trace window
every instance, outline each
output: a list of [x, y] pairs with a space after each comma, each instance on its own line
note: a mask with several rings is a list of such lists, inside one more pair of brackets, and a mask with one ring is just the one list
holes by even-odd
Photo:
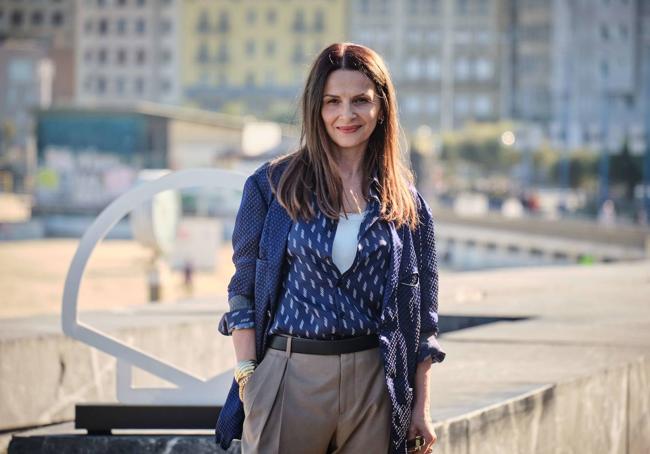
[[207, 10], [202, 10], [197, 25], [197, 31], [201, 33], [208, 33], [210, 30], [209, 18], [208, 15]]
[[412, 57], [407, 60], [406, 67], [406, 73], [408, 78], [412, 80], [419, 78], [421, 73], [420, 64], [420, 60], [416, 57]]
[[296, 32], [301, 32], [305, 30], [305, 22], [304, 13], [302, 10], [298, 10], [294, 16], [293, 29]]
[[472, 35], [470, 31], [468, 30], [457, 30], [455, 33], [455, 44], [460, 45], [466, 45], [470, 44], [472, 39]]
[[118, 6], [122, 7], [126, 6], [127, 2], [127, 0], [116, 0], [117, 7]]
[[31, 22], [33, 26], [39, 26], [42, 24], [43, 20], [43, 15], [41, 11], [34, 11], [32, 14], [31, 18]]
[[142, 65], [146, 62], [146, 51], [143, 49], [138, 49], [136, 53], [136, 60], [137, 64]]
[[619, 27], [619, 33], [622, 40], [627, 41], [627, 40], [629, 36], [629, 31], [627, 25], [623, 24], [622, 23]]
[[127, 23], [126, 19], [122, 18], [120, 18], [119, 20], [118, 18], [116, 25], [118, 35], [119, 34], [123, 34], [127, 32]]
[[98, 58], [98, 62], [101, 64], [105, 64], [107, 60], [107, 50], [102, 48], [103, 49], [99, 49], [97, 54]]
[[487, 15], [489, 13], [490, 9], [490, 5], [488, 1], [489, 0], [477, 0], [477, 9], [479, 13], [483, 15]]
[[255, 75], [252, 73], [250, 72], [246, 74], [245, 80], [245, 84], [248, 86], [254, 86], [255, 84]]
[[435, 80], [439, 79], [440, 75], [440, 65], [437, 58], [431, 57], [427, 60], [426, 67], [426, 73], [428, 78]]
[[412, 29], [407, 32], [407, 41], [411, 44], [416, 45], [420, 43], [421, 39], [421, 34], [418, 30], [414, 30]]
[[489, 116], [492, 112], [492, 103], [490, 97], [487, 95], [483, 94], [481, 95], [477, 95], [475, 99], [474, 112], [480, 117], [484, 117]]
[[84, 28], [85, 34], [86, 32], [88, 34], [92, 32], [93, 24], [93, 22], [89, 19], [85, 21]]
[[454, 100], [454, 105], [456, 113], [461, 116], [466, 116], [468, 113], [470, 104], [467, 95], [457, 95]]
[[270, 56], [274, 55], [275, 53], [276, 46], [275, 45], [275, 41], [269, 40], [266, 44], [266, 54]]
[[459, 14], [464, 15], [468, 13], [469, 11], [469, 1], [467, 0], [456, 0], [455, 5], [456, 3], [456, 12]]
[[126, 62], [127, 57], [127, 53], [125, 49], [118, 49], [117, 54], [117, 59], [116, 59], [118, 64], [125, 64]]
[[600, 30], [601, 34], [601, 37], [603, 41], [608, 41], [609, 39], [609, 29], [607, 25], [608, 24], [601, 24]]
[[162, 63], [167, 63], [171, 62], [172, 58], [172, 54], [170, 50], [168, 49], [164, 49], [160, 51], [159, 58]]
[[317, 32], [322, 32], [324, 29], [324, 16], [322, 11], [318, 9], [315, 13], [314, 27], [314, 31]]
[[108, 31], [108, 20], [104, 18], [102, 19], [100, 19], [98, 23], [98, 31], [100, 35], [106, 35]]
[[425, 33], [425, 37], [427, 44], [439, 44], [440, 42], [440, 33], [437, 31], [432, 31], [430, 30]]
[[439, 112], [439, 98], [438, 96], [433, 94], [428, 94], [430, 95], [426, 95], [424, 99], [424, 103], [425, 111], [430, 114], [435, 114]]
[[276, 21], [276, 17], [277, 15], [275, 10], [270, 9], [270, 10], [267, 11], [267, 22], [270, 24], [274, 24]]
[[92, 51], [90, 50], [86, 50], [84, 53], [84, 61], [89, 62], [93, 61], [92, 60]]
[[171, 90], [172, 89], [172, 85], [170, 81], [166, 79], [162, 79], [159, 83], [159, 87], [160, 91], [164, 94], [168, 94]]
[[137, 78], [135, 81], [135, 90], [137, 94], [140, 94], [144, 93], [145, 89], [145, 84], [143, 78]]
[[228, 32], [230, 28], [229, 25], [229, 17], [227, 12], [221, 12], [219, 16], [218, 25], [217, 30], [222, 33], [227, 32]]
[[440, 0], [426, 0], [427, 13], [432, 14], [436, 14], [439, 12], [440, 8]]
[[197, 52], [197, 57], [196, 57], [199, 63], [207, 63], [209, 59], [209, 57], [208, 48], [206, 43], [201, 43]]
[[249, 56], [253, 56], [255, 53], [256, 46], [255, 45], [255, 41], [251, 40], [248, 40], [246, 43], [245, 50], [246, 48], [246, 54]]
[[117, 93], [120, 94], [124, 94], [124, 93], [126, 90], [126, 82], [124, 78], [121, 77], [116, 80], [116, 85], [115, 83]]
[[256, 11], [254, 10], [248, 10], [246, 16], [246, 20], [249, 25], [253, 25], [256, 21], [257, 17]]
[[486, 80], [490, 79], [493, 75], [493, 66], [491, 61], [487, 59], [482, 57], [477, 59], [476, 64], [476, 75], [477, 79], [482, 80]]
[[609, 65], [607, 61], [602, 61], [600, 66], [600, 70], [602, 78], [605, 79], [609, 76]]
[[161, 34], [167, 34], [171, 32], [173, 26], [171, 21], [170, 20], [165, 18], [160, 21], [159, 28]]
[[457, 59], [455, 65], [455, 74], [457, 79], [461, 80], [465, 80], [469, 78], [469, 62], [466, 58], [460, 57], [462, 58]]
[[97, 79], [97, 93], [102, 94], [106, 92], [107, 83], [105, 78], [101, 76], [100, 75]]
[[11, 25], [15, 27], [19, 27], [22, 26], [23, 22], [23, 13], [20, 11], [13, 11], [11, 15]]
[[410, 94], [405, 96], [404, 104], [404, 108], [407, 114], [416, 114], [420, 113], [420, 104], [421, 100], [419, 95]]
[[228, 48], [226, 43], [221, 43], [217, 54], [217, 62], [220, 63], [227, 63], [229, 60], [229, 55]]
[[477, 43], [482, 44], [489, 44], [491, 40], [491, 37], [490, 32], [482, 30], [475, 32], [475, 39]]
[[146, 3], [146, 0], [136, 0], [136, 5], [139, 7], [144, 7]]
[[294, 47], [293, 58], [293, 62], [296, 63], [302, 63], [305, 58], [305, 53], [302, 44], [298, 44]]
[[140, 34], [144, 34], [146, 30], [146, 24], [144, 19], [142, 18], [141, 18], [136, 21], [136, 27], [135, 25], [136, 32]]

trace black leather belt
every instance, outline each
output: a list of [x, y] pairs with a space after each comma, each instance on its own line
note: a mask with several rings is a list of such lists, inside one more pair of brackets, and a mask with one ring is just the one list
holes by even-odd
[[[356, 352], [371, 349], [379, 346], [379, 339], [377, 334], [343, 339], [329, 340], [321, 340], [292, 337], [291, 346], [291, 351], [295, 353], [302, 353], [322, 355], [332, 355]], [[287, 341], [287, 336], [279, 335], [273, 335], [270, 337], [269, 348], [286, 351]]]

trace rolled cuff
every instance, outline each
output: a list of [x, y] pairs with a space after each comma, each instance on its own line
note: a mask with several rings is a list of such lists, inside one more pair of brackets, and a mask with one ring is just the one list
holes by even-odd
[[224, 313], [219, 323], [218, 328], [219, 332], [224, 335], [231, 335], [233, 330], [240, 329], [252, 328], [255, 326], [254, 317], [254, 310], [250, 308], [231, 311]]
[[421, 339], [417, 357], [417, 364], [425, 360], [429, 357], [432, 357], [432, 363], [441, 362], [445, 359], [446, 353], [439, 344], [435, 334], [431, 334], [427, 335], [423, 335], [422, 339]]

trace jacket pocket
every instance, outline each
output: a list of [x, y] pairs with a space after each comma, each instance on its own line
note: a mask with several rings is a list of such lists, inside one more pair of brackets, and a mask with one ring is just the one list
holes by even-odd
[[418, 286], [419, 282], [419, 274], [418, 272], [414, 272], [412, 273], [408, 273], [401, 276], [398, 282], [399, 284], [414, 287]]

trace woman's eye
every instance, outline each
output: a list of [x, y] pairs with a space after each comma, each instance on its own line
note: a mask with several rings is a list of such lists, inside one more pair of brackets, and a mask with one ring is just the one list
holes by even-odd
[[329, 104], [334, 104], [338, 103], [338, 100], [334, 99], [331, 99], [326, 102]]
[[362, 104], [368, 102], [368, 99], [364, 98], [360, 98], [355, 100], [355, 103], [360, 104]]

